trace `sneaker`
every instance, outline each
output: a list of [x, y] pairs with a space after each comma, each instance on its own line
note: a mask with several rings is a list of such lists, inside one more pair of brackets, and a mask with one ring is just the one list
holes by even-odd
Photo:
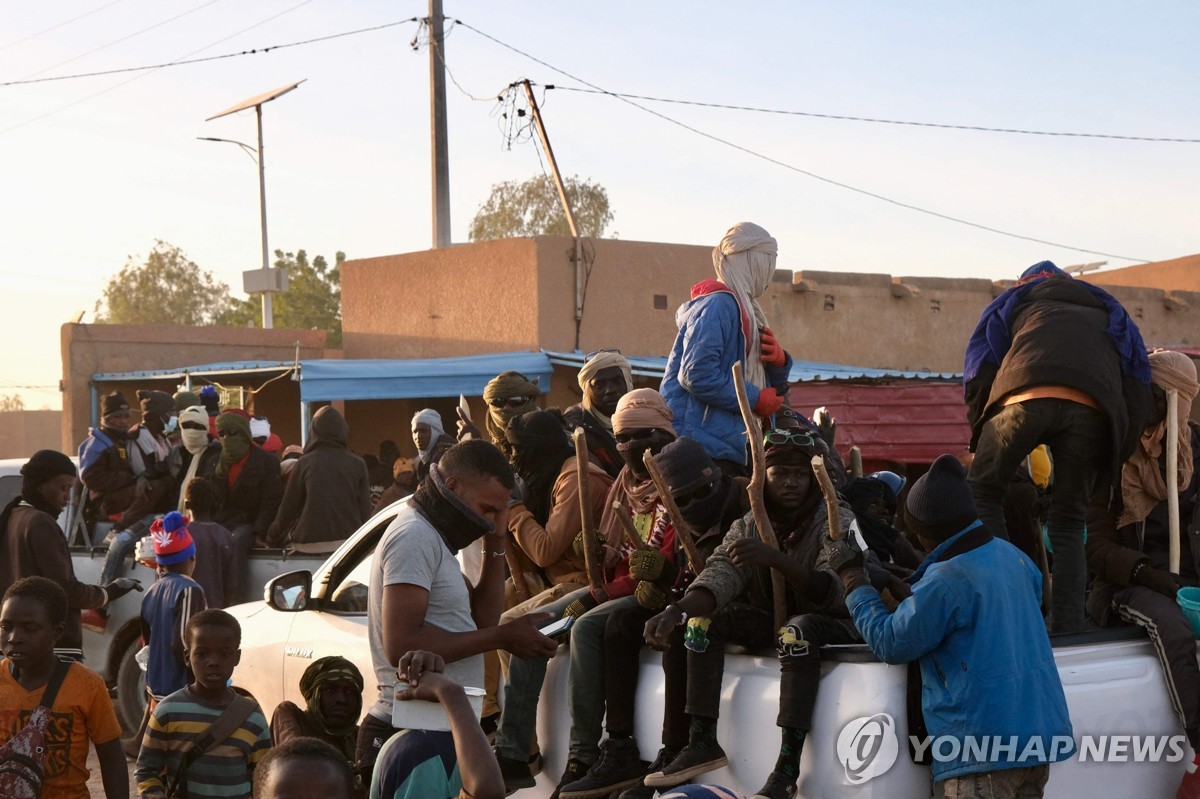
[[797, 785], [795, 779], [790, 779], [773, 771], [769, 776], [765, 784], [751, 799], [794, 799], [797, 793]]
[[81, 613], [81, 623], [84, 628], [99, 634], [104, 634], [108, 625], [108, 618], [95, 609], [86, 610]]
[[521, 789], [535, 787], [536, 781], [530, 771], [528, 762], [523, 759], [508, 758], [500, 754], [498, 750], [494, 750], [496, 759], [499, 765], [505, 787], [506, 795]]
[[582, 778], [561, 787], [560, 799], [600, 799], [618, 791], [640, 784], [649, 764], [641, 760], [636, 740], [632, 738], [609, 738], [604, 742], [598, 759]]
[[[617, 799], [653, 799], [657, 789], [644, 785], [644, 777], [637, 785], [622, 792]], [[660, 749], [654, 760], [647, 769], [648, 773], [659, 772], [679, 755], [679, 750], [664, 748]]]
[[690, 745], [686, 747], [666, 766], [659, 771], [648, 774], [643, 781], [646, 786], [656, 788], [668, 788], [683, 784], [697, 775], [718, 769], [728, 765], [728, 758], [720, 745], [715, 743], [702, 749], [694, 748]]
[[560, 793], [564, 786], [579, 780], [588, 772], [590, 765], [574, 758], [570, 758], [561, 779], [549, 799], [560, 799]]
[[1185, 772], [1176, 794], [1176, 799], [1200, 799], [1200, 770]]

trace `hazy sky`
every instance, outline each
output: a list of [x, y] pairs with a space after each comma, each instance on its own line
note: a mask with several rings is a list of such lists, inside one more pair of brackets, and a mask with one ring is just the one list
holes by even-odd
[[[418, 25], [410, 23], [321, 43], [155, 71], [0, 87], [0, 275], [4, 282], [0, 334], [9, 344], [0, 365], [0, 395], [20, 391], [29, 407], [61, 407], [59, 325], [93, 306], [110, 274], [163, 238], [240, 292], [242, 270], [259, 265], [257, 176], [253, 162], [231, 145], [196, 141], [198, 135], [254, 141], [253, 111], [207, 123], [204, 119], [251, 95], [303, 78], [306, 84], [264, 108], [270, 247], [355, 258], [423, 249], [430, 246], [428, 52], [410, 47]], [[1200, 6], [1193, 2], [714, 2], [446, 2], [445, 13], [584, 80], [615, 92], [814, 113], [975, 126], [1200, 139], [1198, 94]], [[650, 109], [793, 167], [904, 203], [1039, 239], [1136, 259], [1159, 260], [1196, 252], [1198, 144], [1019, 135], [857, 122], [645, 102]], [[547, 91], [544, 114], [562, 170], [598, 181], [608, 189], [621, 239], [710, 244], [735, 220], [756, 220], [780, 240], [779, 267], [1002, 278], [1044, 257], [1065, 265], [1105, 259], [1117, 267], [1131, 262], [1006, 237], [918, 213], [828, 184], [697, 135], [610, 97], [559, 90]], [[0, 82], [139, 66], [289, 43], [425, 15], [426, 3], [359, 0], [66, 0], [40, 3], [0, 0]], [[449, 85], [453, 238], [464, 241], [469, 220], [494, 183], [541, 173], [532, 142], [505, 143], [495, 101], [475, 101]], [[448, 65], [464, 92], [489, 99], [518, 78], [563, 86], [583, 85], [460, 26], [451, 30], [446, 47]]]

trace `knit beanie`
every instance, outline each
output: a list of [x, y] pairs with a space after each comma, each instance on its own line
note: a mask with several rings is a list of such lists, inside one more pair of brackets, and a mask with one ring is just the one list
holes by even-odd
[[153, 522], [150, 529], [157, 563], [164, 566], [177, 564], [195, 556], [196, 550], [194, 542], [187, 527], [187, 519], [177, 511], [172, 511], [162, 518]]
[[721, 478], [722, 472], [698, 441], [687, 438], [679, 438], [667, 444], [654, 458], [672, 495], [682, 495], [695, 488], [709, 484]]
[[125, 396], [119, 391], [114, 391], [104, 397], [102, 401], [102, 417], [122, 411], [126, 411], [130, 409], [129, 403]]
[[977, 518], [975, 502], [962, 465], [953, 455], [945, 454], [938, 457], [931, 466], [928, 472], [915, 481], [907, 496], [906, 509], [908, 516], [929, 531], [950, 535], [965, 527]]
[[174, 408], [176, 412], [182, 412], [184, 409], [195, 406], [200, 406], [201, 402], [198, 394], [189, 390], [180, 390], [174, 394]]
[[39, 450], [20, 468], [20, 474], [34, 487], [60, 475], [76, 476], [77, 472], [75, 467], [69, 457], [60, 452], [52, 450]]
[[175, 402], [173, 397], [165, 392], [156, 390], [138, 390], [137, 394], [143, 416], [167, 416], [175, 411]]

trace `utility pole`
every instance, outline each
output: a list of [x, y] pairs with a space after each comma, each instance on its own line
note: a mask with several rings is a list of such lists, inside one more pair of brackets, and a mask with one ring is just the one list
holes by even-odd
[[575, 290], [575, 348], [579, 350], [581, 325], [583, 313], [583, 303], [584, 267], [582, 255], [582, 242], [573, 210], [544, 125], [536, 99], [529, 80], [525, 78], [522, 82], [537, 130], [545, 151], [574, 242]]
[[432, 197], [433, 221], [433, 248], [449, 247], [451, 243], [448, 144], [448, 127], [446, 101], [444, 18], [442, 0], [429, 0], [429, 35], [431, 124]]

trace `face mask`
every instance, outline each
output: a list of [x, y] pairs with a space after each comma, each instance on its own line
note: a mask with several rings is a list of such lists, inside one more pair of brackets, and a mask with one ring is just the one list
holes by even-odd
[[644, 463], [644, 453], [648, 450], [655, 454], [674, 439], [671, 435], [656, 429], [649, 435], [622, 442], [617, 442], [616, 448], [626, 464], [634, 472], [639, 475], [647, 475]]
[[164, 426], [164, 434], [169, 435], [175, 432], [178, 426], [178, 417], [174, 416], [171, 416], [166, 419]]
[[203, 450], [208, 444], [208, 431], [188, 429], [184, 428], [181, 432], [181, 439], [184, 446], [190, 453], [197, 454]]
[[701, 487], [686, 504], [680, 505], [679, 510], [685, 521], [698, 533], [705, 532], [716, 523], [725, 500], [724, 480], [709, 484], [707, 488]]

